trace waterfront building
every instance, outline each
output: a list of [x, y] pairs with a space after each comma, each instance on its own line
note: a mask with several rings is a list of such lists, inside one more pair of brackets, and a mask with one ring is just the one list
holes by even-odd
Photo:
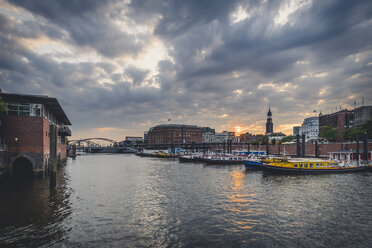
[[294, 127], [293, 128], [293, 135], [296, 136], [300, 134], [300, 132], [301, 126], [296, 126]]
[[144, 131], [144, 143], [147, 144], [148, 142], [148, 131]]
[[119, 145], [122, 146], [130, 146], [136, 143], [144, 143], [144, 139], [143, 137], [127, 136], [126, 135], [126, 139], [123, 141], [119, 142]]
[[143, 142], [144, 140], [144, 138], [143, 137], [127, 136], [126, 135], [125, 141], [134, 143], [137, 142]]
[[283, 133], [281, 132], [277, 132], [279, 133], [273, 133], [269, 135], [268, 136], [269, 142], [272, 142], [273, 138], [274, 139], [277, 141], [279, 141], [285, 137], [287, 136]]
[[353, 111], [350, 111], [346, 109], [345, 109], [334, 113], [322, 115], [320, 112], [319, 117], [319, 133], [320, 133], [323, 127], [326, 126], [330, 126], [338, 131], [338, 136], [336, 140], [337, 141], [342, 141], [342, 134], [345, 129], [351, 127], [353, 127]]
[[202, 127], [202, 139], [204, 143], [211, 143], [215, 142], [215, 129], [213, 129], [209, 127]]
[[222, 131], [224, 132], [216, 133], [215, 136], [215, 142], [220, 143], [226, 142], [229, 138], [229, 136], [228, 131]]
[[267, 114], [266, 130], [266, 135], [269, 135], [273, 133], [273, 129], [272, 114], [270, 108], [269, 109], [269, 110]]
[[246, 143], [251, 143], [252, 141], [256, 141], [259, 139], [257, 138], [264, 135], [255, 135], [248, 132], [244, 133], [246, 134], [241, 134], [239, 137], [239, 142]]
[[353, 111], [353, 127], [359, 128], [360, 127], [365, 124], [370, 120], [372, 119], [372, 106], [360, 106], [362, 107], [355, 108]]
[[149, 129], [148, 134], [148, 144], [161, 144], [166, 143], [170, 144], [189, 143], [203, 143], [202, 136], [202, 128], [198, 126], [194, 125], [172, 124], [164, 124], [162, 125], [158, 125]]
[[301, 135], [304, 134], [306, 140], [312, 139], [316, 139], [318, 138], [319, 130], [319, 118], [317, 117], [310, 117], [305, 119], [304, 119], [303, 123], [301, 127]]
[[0, 90], [0, 95], [7, 104], [8, 111], [1, 114], [0, 139], [3, 148], [0, 154], [0, 174], [8, 173], [16, 175], [21, 174], [25, 174], [44, 175], [48, 172], [50, 164], [55, 157], [59, 160], [66, 159], [66, 137], [71, 136], [71, 132], [68, 126], [71, 124], [63, 109], [56, 98], [46, 96], [36, 95], [2, 93]]

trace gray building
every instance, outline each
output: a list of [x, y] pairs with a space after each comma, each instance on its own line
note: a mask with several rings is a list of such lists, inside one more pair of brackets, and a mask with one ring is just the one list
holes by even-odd
[[213, 129], [209, 127], [202, 127], [202, 139], [204, 143], [211, 143], [215, 142], [215, 129]]
[[295, 136], [300, 134], [300, 131], [301, 127], [300, 126], [296, 126], [294, 127], [293, 128], [293, 135], [295, 135]]
[[318, 138], [319, 130], [319, 121], [318, 117], [310, 117], [305, 119], [301, 127], [300, 132], [301, 134], [305, 134], [305, 138], [308, 139], [314, 139]]
[[354, 113], [353, 120], [353, 127], [360, 127], [368, 122], [368, 121], [372, 119], [372, 106], [360, 106], [362, 107], [355, 108], [353, 112]]

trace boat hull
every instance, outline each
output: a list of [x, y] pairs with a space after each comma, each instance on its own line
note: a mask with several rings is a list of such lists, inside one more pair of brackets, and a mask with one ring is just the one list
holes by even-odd
[[339, 173], [358, 172], [365, 171], [366, 167], [365, 166], [353, 167], [342, 167], [335, 169], [318, 169], [290, 168], [275, 166], [274, 166], [262, 163], [261, 168], [265, 171], [276, 173], [300, 174], [320, 174]]
[[257, 170], [261, 169], [262, 165], [262, 162], [258, 161], [248, 160], [244, 160], [245, 169], [248, 170]]
[[211, 159], [205, 158], [201, 161], [207, 165], [239, 165], [244, 164], [244, 160], [227, 160]]

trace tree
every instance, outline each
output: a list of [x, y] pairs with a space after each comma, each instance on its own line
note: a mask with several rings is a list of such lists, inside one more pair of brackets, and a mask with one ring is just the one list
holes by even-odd
[[356, 141], [358, 139], [362, 139], [364, 134], [364, 130], [356, 128], [348, 128], [344, 130], [342, 135], [344, 140], [352, 141]]
[[372, 138], [372, 120], [370, 120], [365, 124], [364, 124], [362, 128], [364, 134], [365, 131], [366, 132], [368, 133], [368, 138]]
[[319, 137], [321, 137], [329, 141], [335, 141], [338, 135], [338, 131], [330, 126], [325, 126], [323, 127], [322, 128], [322, 129], [319, 134]]
[[260, 145], [266, 145], [268, 141], [268, 137], [266, 136], [263, 136], [259, 137], [258, 141]]
[[255, 146], [259, 144], [260, 143], [256, 140], [255, 140], [251, 142], [251, 145]]
[[0, 96], [0, 113], [7, 111], [8, 111], [8, 109], [6, 105], [7, 105], [2, 99]]
[[282, 140], [281, 138], [281, 143], [288, 142], [294, 141], [293, 140], [297, 137], [293, 136], [288, 136], [284, 137]]
[[272, 139], [271, 142], [272, 145], [275, 145], [276, 143], [276, 139]]

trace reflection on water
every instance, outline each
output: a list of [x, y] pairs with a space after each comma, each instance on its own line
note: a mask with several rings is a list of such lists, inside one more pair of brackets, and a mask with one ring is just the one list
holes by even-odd
[[256, 197], [255, 193], [246, 194], [242, 193], [245, 192], [244, 187], [244, 183], [245, 171], [234, 171], [230, 173], [231, 177], [230, 189], [231, 194], [229, 197], [231, 203], [226, 210], [233, 212], [233, 215], [231, 221], [237, 228], [244, 229], [251, 229], [257, 225], [257, 221], [255, 219], [251, 219], [250, 216], [253, 216], [260, 211], [255, 207], [254, 203], [256, 202], [255, 197]]
[[96, 155], [79, 156], [74, 160], [69, 160], [66, 166], [58, 171], [58, 188], [50, 192], [48, 179], [19, 182], [0, 180], [0, 247], [186, 247], [273, 247], [371, 247], [372, 238], [369, 234], [372, 223], [372, 173], [363, 173], [336, 175], [273, 175], [260, 172], [245, 171], [243, 166], [205, 166], [201, 164], [187, 163], [181, 164], [174, 160], [165, 160], [153, 158], [141, 158], [133, 155], [119, 154], [94, 154]]
[[0, 228], [1, 232], [0, 241], [0, 246], [19, 247], [24, 247], [26, 243], [30, 247], [45, 244], [52, 244], [63, 239], [67, 231], [61, 223], [71, 214], [71, 210], [69, 202], [69, 190], [65, 188], [67, 179], [63, 168], [60, 168], [57, 179], [59, 187], [54, 190], [49, 190], [49, 179], [20, 180], [2, 179], [0, 182]]

